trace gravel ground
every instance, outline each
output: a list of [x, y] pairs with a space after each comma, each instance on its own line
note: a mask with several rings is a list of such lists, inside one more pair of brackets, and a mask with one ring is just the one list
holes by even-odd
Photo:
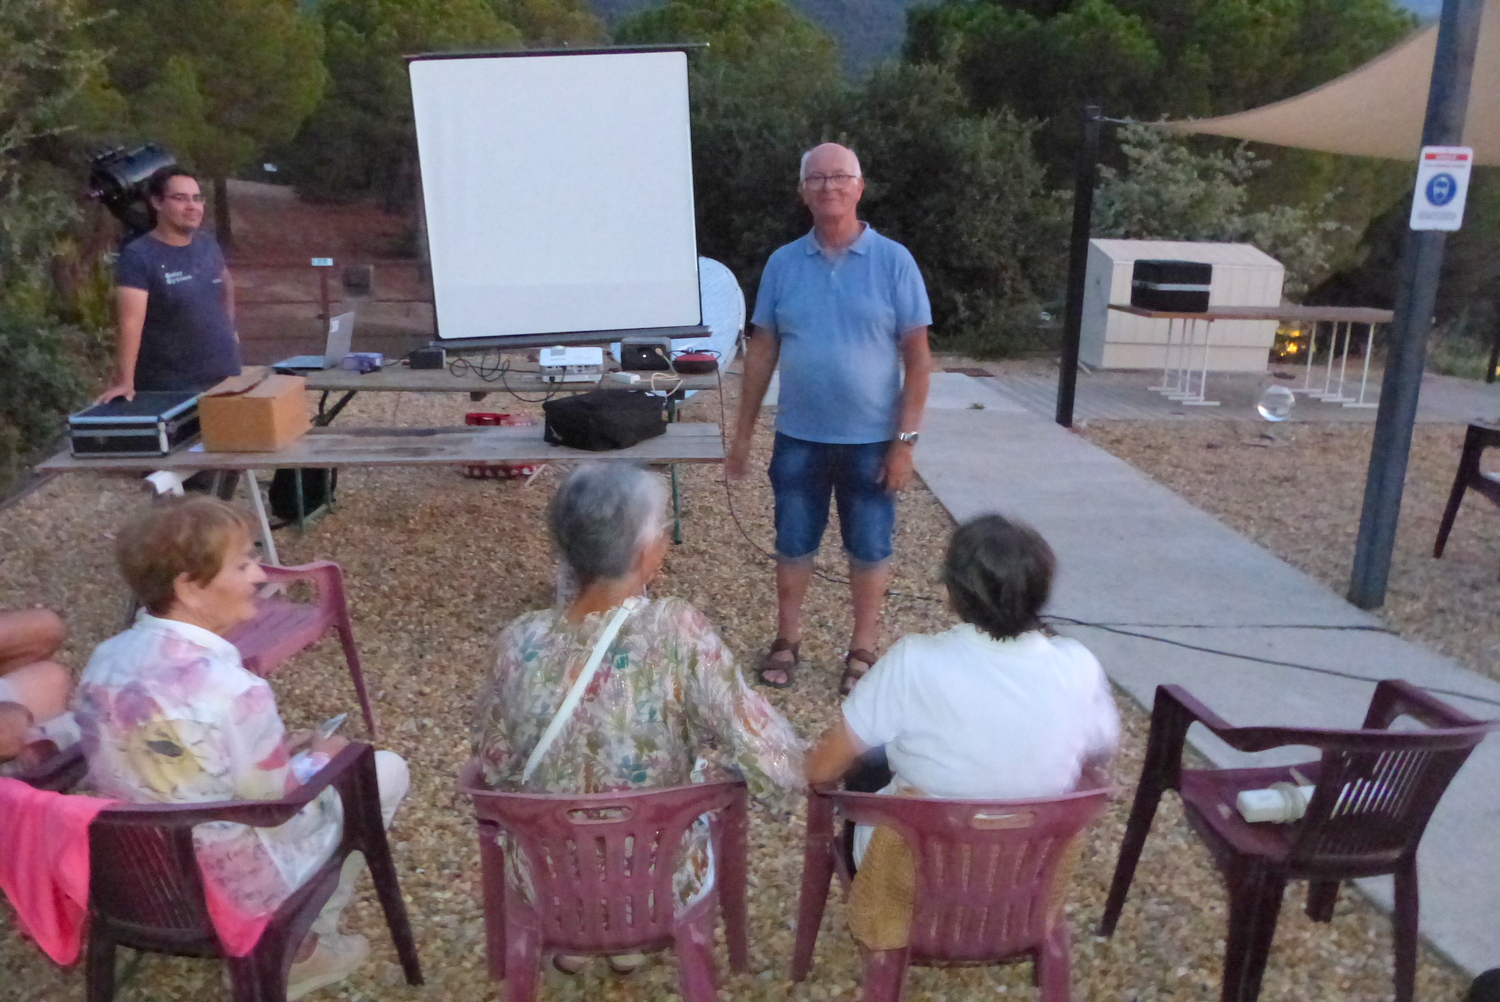
[[[1176, 422], [1092, 422], [1079, 429], [1089, 440], [1125, 460], [1341, 594], [1347, 592], [1373, 430], [1367, 426], [1236, 421]], [[1455, 425], [1420, 425], [1415, 429], [1387, 601], [1380, 614], [1399, 632], [1492, 677], [1500, 678], [1500, 539], [1500, 511], [1471, 491], [1461, 507], [1442, 560], [1432, 558], [1433, 543], [1459, 458], [1465, 429]]]
[[[366, 879], [347, 925], [371, 936], [375, 957], [356, 977], [313, 998], [491, 1000], [502, 992], [484, 973], [477, 853], [470, 812], [452, 791], [453, 778], [468, 752], [465, 722], [497, 632], [511, 617], [549, 602], [552, 574], [541, 514], [557, 474], [549, 468], [534, 483], [469, 481], [452, 469], [346, 470], [340, 485], [341, 508], [306, 533], [280, 535], [284, 562], [332, 558], [345, 567], [360, 647], [384, 728], [383, 742], [410, 761], [415, 783], [391, 834], [427, 978], [425, 990], [405, 987]], [[1146, 716], [1122, 698], [1127, 737], [1118, 770], [1126, 790], [1089, 838], [1072, 897], [1076, 997], [1111, 1002], [1216, 997], [1225, 919], [1223, 890], [1172, 798], [1164, 803], [1117, 934], [1108, 942], [1093, 937], [1142, 751]], [[141, 500], [135, 482], [75, 477], [56, 480], [0, 513], [0, 608], [42, 603], [65, 612], [73, 629], [66, 660], [80, 667], [90, 649], [119, 628], [124, 603], [109, 557], [109, 533]], [[684, 596], [708, 613], [743, 666], [752, 664], [774, 634], [773, 575], [760, 548], [771, 541], [769, 490], [762, 477], [734, 487], [735, 509], [752, 544], [735, 528], [717, 466], [685, 470], [685, 544], [673, 550], [655, 592]], [[857, 998], [858, 959], [844, 926], [839, 895], [832, 895], [811, 980], [798, 987], [787, 981], [801, 859], [802, 821], [787, 826], [756, 811], [752, 820], [750, 973], [728, 978], [720, 997], [738, 1000], [820, 1000]], [[1284, 910], [1262, 996], [1266, 1000], [1360, 1000], [1390, 997], [1390, 923], [1354, 893], [1344, 893], [1332, 926], [1313, 926], [1300, 911], [1302, 892], [1293, 891]], [[794, 690], [770, 694], [803, 734], [812, 737], [836, 717], [836, 675], [850, 620], [843, 586], [818, 579], [809, 593], [804, 669]], [[274, 683], [288, 726], [304, 726], [356, 705], [336, 644], [327, 640], [276, 675]], [[919, 485], [902, 501], [894, 590], [930, 597], [951, 521], [933, 496]], [[0, 978], [12, 986], [0, 995], [23, 1002], [82, 999], [82, 974], [55, 968], [15, 933], [9, 906], [0, 906]], [[660, 1000], [676, 998], [673, 962], [666, 954], [627, 979], [613, 977], [597, 964], [575, 979], [548, 971], [543, 980], [542, 999]], [[148, 955], [120, 999], [200, 1000], [227, 998], [216, 964]], [[1034, 998], [1025, 964], [1001, 968], [912, 972], [908, 999]], [[340, 424], [453, 424], [467, 407], [454, 397], [366, 396], [353, 404]], [[940, 603], [893, 597], [888, 606], [886, 642], [907, 632], [939, 630], [952, 621]], [[1465, 980], [1429, 953], [1418, 975], [1422, 1000], [1460, 998]], [[1495, 550], [1466, 535], [1476, 518], [1463, 519], [1453, 554], [1477, 553], [1492, 589]], [[1296, 453], [1223, 447], [1225, 465], [1249, 465]], [[1262, 508], [1292, 494], [1288, 488], [1262, 489], [1268, 473], [1244, 481]], [[718, 420], [715, 395], [703, 394], [685, 410], [687, 420]], [[1126, 450], [1129, 430], [1092, 429], [1113, 449]], [[1331, 532], [1314, 538], [1335, 557], [1348, 549]], [[1298, 500], [1302, 517], [1325, 506]], [[766, 432], [757, 459], [764, 466], [770, 448]], [[491, 401], [477, 407], [535, 411]]]

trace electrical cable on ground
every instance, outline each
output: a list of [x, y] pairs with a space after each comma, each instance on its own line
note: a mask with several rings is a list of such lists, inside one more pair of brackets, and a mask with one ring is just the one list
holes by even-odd
[[[1324, 624], [1274, 624], [1227, 627], [1216, 627], [1206, 624], [1117, 624], [1090, 622], [1056, 614], [1044, 614], [1042, 619], [1047, 622], [1089, 628], [1224, 657], [1370, 683], [1378, 683], [1382, 679], [1326, 668], [1230, 651], [1133, 631], [1122, 627], [1178, 629], [1296, 629], [1386, 633], [1395, 636], [1400, 636], [1388, 627], [1363, 624], [1342, 625]], [[745, 541], [765, 558], [774, 562], [777, 557], [752, 538], [735, 511], [732, 485], [726, 471], [724, 478], [726, 498], [731, 519]], [[1462, 698], [1489, 705], [1500, 707], [1500, 700], [1452, 690], [1423, 685], [1422, 689], [1434, 694]], [[721, 418], [721, 439], [728, 454], [727, 413], [725, 407], [722, 372], [718, 372], [718, 393]], [[943, 598], [888, 590], [885, 596], [937, 603], [945, 602]], [[817, 577], [834, 584], [849, 584], [848, 580], [813, 568]]]

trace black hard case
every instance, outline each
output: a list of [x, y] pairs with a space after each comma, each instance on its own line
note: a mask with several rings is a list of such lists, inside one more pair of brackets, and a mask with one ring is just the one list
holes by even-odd
[[117, 399], [104, 404], [97, 404], [68, 417], [73, 456], [80, 457], [143, 457], [164, 455], [197, 437], [199, 433], [198, 393], [183, 391], [145, 391], [136, 393], [133, 400]]
[[1207, 263], [1169, 260], [1138, 260], [1134, 262], [1131, 295], [1131, 305], [1147, 309], [1174, 312], [1206, 312], [1209, 306], [1209, 297], [1212, 278], [1212, 265]]

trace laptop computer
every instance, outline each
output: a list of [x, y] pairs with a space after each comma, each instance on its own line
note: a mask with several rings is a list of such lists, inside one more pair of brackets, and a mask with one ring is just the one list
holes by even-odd
[[347, 312], [330, 318], [324, 354], [296, 356], [274, 363], [273, 370], [291, 372], [337, 368], [345, 356], [349, 353], [356, 316], [355, 312]]

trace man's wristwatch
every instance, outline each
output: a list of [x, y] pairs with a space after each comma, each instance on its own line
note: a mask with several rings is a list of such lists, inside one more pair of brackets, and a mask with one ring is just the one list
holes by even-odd
[[908, 445], [915, 446], [919, 438], [919, 432], [915, 431], [900, 432], [896, 437], [897, 441]]

